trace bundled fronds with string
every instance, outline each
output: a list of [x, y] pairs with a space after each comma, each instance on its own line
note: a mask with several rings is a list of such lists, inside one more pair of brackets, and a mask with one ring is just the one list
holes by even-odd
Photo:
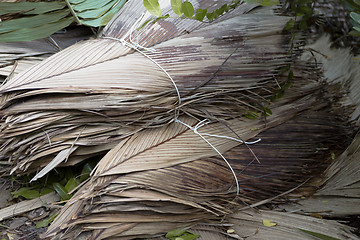
[[[199, 222], [219, 220], [222, 216], [231, 213], [240, 202], [253, 203], [262, 199], [274, 197], [297, 187], [312, 175], [317, 173], [326, 166], [323, 161], [327, 154], [327, 150], [318, 151], [321, 146], [334, 146], [340, 130], [336, 127], [342, 124], [325, 115], [326, 111], [320, 114], [305, 110], [314, 107], [323, 107], [312, 98], [301, 98], [296, 101], [289, 96], [290, 103], [285, 107], [278, 106], [269, 118], [267, 127], [260, 121], [235, 119], [227, 122], [231, 130], [219, 122], [200, 127], [197, 134], [182, 124], [174, 123], [160, 128], [144, 130], [122, 141], [101, 160], [96, 171], [89, 182], [65, 205], [58, 217], [48, 230], [46, 237], [54, 237], [58, 239], [72, 239], [81, 234], [87, 235], [88, 239], [101, 239], [112, 237], [128, 239], [147, 236], [168, 231], [175, 228], [192, 226]], [[244, 141], [255, 136], [263, 138], [260, 142], [250, 146], [257, 155], [261, 163], [257, 163], [250, 151], [245, 147], [239, 147], [239, 142], [220, 136], [235, 136], [240, 135]], [[226, 163], [200, 136], [205, 137], [229, 162], [237, 176], [236, 180]], [[194, 119], [184, 117], [181, 121], [195, 127], [197, 123]], [[298, 117], [280, 126], [278, 125], [303, 111], [308, 112], [302, 117]], [[236, 199], [237, 190], [235, 180], [240, 182], [240, 193]], [[319, 130], [316, 137], [312, 139], [315, 129]], [[288, 137], [278, 138], [279, 133]], [[314, 191], [315, 187], [308, 192]]]
[[[191, 19], [166, 19], [144, 27], [139, 31], [135, 29], [152, 16], [144, 8], [141, 1], [131, 1], [106, 28], [101, 38], [76, 44], [53, 56], [5, 83], [0, 90], [3, 94], [1, 100], [1, 113], [5, 121], [1, 127], [1, 157], [15, 163], [14, 171], [35, 171], [52, 161], [50, 169], [67, 160], [67, 164], [74, 164], [84, 159], [104, 153], [116, 145], [117, 141], [144, 128], [155, 127], [172, 122], [177, 112], [200, 118], [220, 119], [224, 120], [242, 116], [255, 118], [259, 115], [268, 115], [270, 99], [279, 92], [289, 79], [277, 78], [280, 67], [287, 67], [292, 58], [287, 54], [288, 45], [282, 34], [282, 27], [289, 18], [271, 15], [268, 9], [258, 14], [243, 14], [254, 6], [242, 5], [213, 24], [208, 25]], [[151, 47], [154, 51], [141, 51], [135, 42], [144, 47]], [[209, 7], [216, 3], [202, 2], [205, 7]], [[124, 40], [135, 47], [123, 46]]]
[[[190, 19], [166, 18], [136, 30], [152, 16], [145, 9], [141, 1], [129, 1], [115, 18], [108, 24], [99, 38], [76, 44], [53, 56], [36, 66], [8, 80], [1, 88], [1, 114], [4, 120], [0, 131], [1, 157], [13, 163], [12, 172], [18, 173], [39, 171], [33, 180], [40, 178], [57, 166], [74, 164], [94, 156], [103, 156], [89, 181], [68, 201], [44, 237], [62, 239], [72, 239], [84, 234], [90, 239], [130, 239], [165, 232], [177, 227], [188, 227], [200, 222], [217, 220], [230, 213], [241, 203], [251, 204], [287, 193], [301, 186], [311, 194], [318, 185], [308, 179], [325, 169], [331, 156], [328, 150], [339, 151], [344, 145], [337, 143], [340, 138], [345, 146], [349, 133], [345, 116], [329, 116], [333, 103], [328, 99], [335, 99], [322, 83], [321, 74], [313, 63], [297, 60], [288, 53], [290, 37], [282, 31], [289, 18], [275, 15], [270, 8], [254, 9], [253, 5], [244, 4], [209, 24]], [[224, 1], [192, 1], [193, 5], [211, 9], [221, 6]], [[169, 1], [162, 1], [164, 14], [171, 13]]]

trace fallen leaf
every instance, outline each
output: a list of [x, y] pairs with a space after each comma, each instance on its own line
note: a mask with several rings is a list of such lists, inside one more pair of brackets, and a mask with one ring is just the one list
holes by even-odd
[[268, 219], [263, 219], [263, 225], [268, 227], [272, 227], [277, 225], [277, 223], [275, 223]]

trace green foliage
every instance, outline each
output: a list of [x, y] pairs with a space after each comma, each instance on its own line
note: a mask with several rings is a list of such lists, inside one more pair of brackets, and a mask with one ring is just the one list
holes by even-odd
[[[200, 21], [204, 21], [205, 17], [211, 22], [220, 16], [232, 9], [236, 8], [241, 2], [240, 0], [232, 1], [232, 3], [223, 5], [219, 8], [211, 12], [208, 12], [208, 9], [198, 9], [195, 11], [194, 7], [191, 2], [187, 1], [177, 0], [171, 0], [171, 7], [174, 13], [180, 17], [184, 18], [193, 19]], [[171, 17], [168, 15], [161, 16], [161, 9], [158, 0], [144, 0], [144, 5], [147, 10], [153, 15], [157, 17], [157, 18], [148, 21], [146, 24], [151, 21], [154, 23], [160, 19]], [[269, 1], [275, 1], [273, 0], [266, 0]]]
[[56, 217], [57, 217], [58, 213], [59, 212], [52, 214], [47, 218], [41, 221], [36, 224], [36, 228], [39, 228], [46, 227], [52, 222], [53, 222]]
[[181, 17], [183, 15], [182, 12], [183, 14], [182, 7], [182, 0], [171, 0], [171, 5], [172, 9], [174, 12], [176, 14]]
[[184, 14], [187, 18], [192, 18], [194, 14], [195, 10], [194, 12], [194, 8], [193, 6], [190, 2], [186, 1], [182, 3], [182, 7], [181, 9]]
[[[286, 25], [284, 29], [290, 32], [294, 32], [296, 30], [307, 30], [308, 28], [308, 23], [309, 19], [313, 16], [314, 12], [313, 8], [314, 2], [316, 0], [289, 0], [290, 6], [290, 11], [294, 17], [294, 19], [290, 20]], [[296, 24], [298, 19], [300, 19], [300, 21]]]
[[17, 198], [21, 196], [27, 199], [32, 199], [36, 198], [40, 196], [40, 192], [38, 190], [34, 190], [31, 188], [27, 187], [23, 187], [16, 191], [10, 193], [12, 194], [14, 198]]
[[243, 116], [249, 119], [257, 119], [259, 115], [258, 114], [257, 112], [253, 111], [247, 111], [247, 113]]
[[302, 229], [298, 229], [301, 230], [303, 232], [304, 232], [317, 238], [323, 240], [339, 240], [338, 238], [334, 238], [326, 235], [314, 232]]
[[[229, 11], [236, 8], [236, 7], [243, 2], [239, 0], [234, 0], [229, 4], [225, 4], [211, 12], [207, 9], [196, 9], [196, 12], [191, 2], [187, 1], [177, 0], [171, 0], [171, 5], [172, 11], [177, 15], [182, 18], [194, 19], [194, 20], [211, 22]], [[161, 19], [168, 18], [171, 16], [169, 14], [161, 16], [161, 9], [158, 0], [143, 0], [144, 5], [147, 10], [153, 15], [158, 18], [151, 19], [144, 23], [139, 29], [140, 29], [150, 22], [154, 23]], [[270, 6], [280, 4], [280, 0], [245, 0], [245, 2], [257, 4], [264, 6]]]
[[52, 184], [54, 189], [58, 194], [61, 198], [62, 201], [69, 200], [71, 197], [70, 193], [69, 195], [68, 193], [63, 185], [57, 182]]
[[[2, 20], [0, 27], [0, 42], [7, 42], [28, 41], [40, 38], [44, 38], [69, 25], [75, 20], [70, 14], [70, 10], [65, 8], [66, 4], [62, 2], [0, 2], [0, 16]], [[20, 18], [13, 18], [14, 14], [24, 16]]]
[[286, 90], [290, 88], [292, 84], [291, 83], [292, 79], [293, 81], [294, 74], [292, 70], [289, 70], [291, 66], [290, 65], [285, 67], [281, 69], [280, 68], [279, 75], [284, 73], [288, 71], [289, 71], [287, 77], [287, 81], [281, 84], [280, 85], [280, 89], [272, 96], [271, 100], [272, 102], [284, 96]]
[[352, 35], [358, 37], [360, 37], [360, 1], [358, 0], [345, 0], [343, 1], [346, 8], [350, 11], [351, 11], [350, 16], [350, 20], [354, 30], [349, 33]]
[[110, 20], [122, 7], [126, 0], [66, 0], [64, 1], [42, 2], [0, 2], [0, 16], [1, 20], [0, 27], [0, 42], [12, 42], [29, 41], [46, 37], [68, 26], [75, 21], [80, 24], [93, 27], [105, 26]]
[[203, 20], [205, 17], [207, 13], [207, 9], [197, 9], [195, 16], [195, 19], [199, 21], [203, 21]]
[[62, 1], [56, 1], [52, 2], [20, 2], [15, 4], [12, 2], [1, 2], [0, 5], [0, 15], [11, 14], [20, 13], [26, 15], [42, 14], [45, 13], [62, 9], [66, 6], [66, 3]]
[[284, 30], [288, 31], [292, 31], [294, 29], [295, 25], [295, 21], [294, 19], [290, 19], [286, 24], [284, 28]]
[[26, 199], [33, 199], [44, 195], [49, 193], [53, 191], [54, 190], [46, 186], [44, 186], [40, 184], [34, 184], [34, 185], [26, 187], [23, 187], [15, 191], [11, 192], [14, 198], [24, 197]]
[[200, 235], [197, 235], [191, 232], [185, 230], [179, 229], [174, 229], [166, 234], [165, 236], [167, 239], [176, 240], [193, 240], [200, 237]]
[[143, 0], [144, 7], [153, 15], [157, 17], [160, 17], [161, 15], [161, 9], [158, 1], [156, 0]]
[[280, 1], [278, 0], [246, 0], [246, 2], [256, 4], [258, 4], [262, 6], [268, 6], [279, 5], [280, 3]]
[[82, 182], [88, 179], [92, 171], [96, 164], [96, 161], [91, 161], [86, 163], [81, 167], [81, 171], [77, 168], [70, 168], [62, 169], [56, 174], [49, 175], [46, 179], [41, 179], [34, 183], [28, 185], [29, 176], [17, 179], [23, 186], [19, 189], [10, 193], [16, 198], [22, 197], [26, 199], [33, 199], [44, 195], [54, 191], [60, 196], [62, 201], [68, 200], [73, 195], [69, 193], [74, 190]]

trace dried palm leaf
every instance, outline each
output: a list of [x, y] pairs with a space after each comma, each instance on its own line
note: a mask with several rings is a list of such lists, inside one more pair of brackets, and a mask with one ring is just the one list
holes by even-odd
[[[93, 34], [89, 29], [82, 27], [76, 27], [72, 28], [69, 28], [61, 32], [56, 33], [47, 38], [27, 42], [15, 43], [0, 43], [0, 76], [4, 78], [8, 77], [13, 71], [15, 75], [39, 63], [48, 57], [57, 52], [69, 46], [74, 44], [79, 41], [90, 38]], [[16, 68], [13, 67], [16, 62]]]
[[[259, 240], [267, 239], [272, 240], [279, 240], [296, 239], [303, 240], [326, 239], [358, 239], [358, 237], [352, 234], [352, 228], [334, 221], [315, 218], [292, 213], [277, 212], [272, 210], [254, 210], [252, 209], [232, 214], [226, 217], [223, 223], [219, 224], [200, 224], [188, 230], [201, 236], [199, 239], [213, 240], [242, 239]], [[157, 237], [155, 238], [149, 238], [149, 240], [165, 240], [165, 237]]]
[[[101, 38], [73, 45], [7, 82], [0, 89], [3, 94], [1, 100], [1, 113], [6, 122], [2, 124], [0, 136], [2, 157], [17, 164], [13, 171], [37, 170], [39, 166], [45, 166], [61, 152], [74, 146], [79, 147], [69, 156], [67, 164], [76, 163], [91, 156], [100, 155], [112, 148], [117, 141], [144, 128], [161, 126], [172, 121], [179, 108], [179, 98], [171, 80], [154, 62], [161, 65], [174, 80], [181, 96], [181, 112], [192, 116], [225, 119], [246, 114], [250, 111], [262, 112], [269, 103], [269, 99], [277, 92], [281, 83], [288, 80], [284, 78], [274, 79], [280, 67], [287, 66], [291, 59], [286, 50], [289, 44], [283, 41], [282, 29], [288, 18], [271, 14], [268, 10], [252, 14], [243, 14], [254, 6], [243, 5], [213, 24], [205, 24], [189, 19], [165, 19], [144, 27], [139, 32], [135, 28], [152, 16], [145, 11], [141, 1], [130, 1], [106, 28]], [[143, 53], [122, 45], [117, 39], [122, 39], [129, 42], [135, 39], [141, 46], [154, 48], [155, 52], [147, 52], [145, 57]], [[218, 1], [194, 1], [206, 8], [215, 8], [222, 3]], [[169, 1], [164, 1], [165, 13], [170, 10]], [[86, 154], [87, 150], [96, 147], [98, 149]]]
[[[358, 239], [358, 237], [351, 233], [351, 228], [345, 225], [343, 225], [335, 221], [326, 220], [289, 213], [284, 213], [272, 211], [261, 211], [257, 212], [252, 210], [250, 211], [240, 212], [229, 216], [229, 222], [234, 224], [233, 229], [242, 237], [253, 240], [258, 239], [277, 239], [275, 240], [296, 239]], [[274, 225], [268, 226], [264, 225], [264, 220], [269, 220]]]
[[281, 207], [293, 212], [295, 210], [307, 214], [317, 214], [322, 216], [341, 217], [352, 215], [358, 215], [359, 211], [358, 207], [360, 203], [359, 186], [359, 168], [358, 164], [359, 150], [359, 135], [357, 135], [352, 143], [343, 154], [340, 155], [326, 171], [326, 182], [314, 195], [307, 199], [300, 201], [295, 204], [289, 204]]
[[[121, 239], [143, 237], [168, 231], [175, 227], [188, 227], [203, 221], [219, 220], [223, 216], [235, 210], [239, 200], [250, 203], [269, 197], [273, 197], [282, 192], [298, 186], [307, 179], [325, 168], [324, 158], [330, 158], [327, 148], [334, 148], [339, 134], [344, 134], [341, 121], [330, 118], [326, 110], [318, 111], [324, 107], [323, 103], [317, 101], [314, 94], [319, 92], [315, 88], [311, 94], [315, 97], [301, 97], [305, 85], [296, 95], [290, 94], [284, 97], [283, 101], [292, 100], [288, 104], [275, 107], [272, 116], [268, 117], [266, 125], [261, 121], [237, 119], [230, 120], [226, 123], [233, 131], [220, 123], [209, 124], [199, 129], [200, 134], [209, 134], [207, 138], [216, 149], [221, 152], [230, 163], [240, 182], [240, 195], [236, 200], [236, 184], [228, 166], [213, 148], [190, 129], [176, 122], [162, 128], [144, 130], [124, 140], [109, 152], [100, 162], [91, 180], [69, 201], [48, 231], [46, 236], [64, 239], [72, 239], [83, 233], [89, 239], [102, 239], [114, 237]], [[254, 156], [244, 148], [239, 147], [239, 142], [214, 136], [233, 136], [235, 131], [244, 141], [256, 136], [263, 140], [250, 148], [257, 153], [261, 164], [254, 164]], [[196, 121], [190, 118], [181, 120], [192, 126], [196, 125]], [[288, 120], [302, 112], [304, 115]], [[287, 137], [279, 138], [279, 134], [287, 134]]]
[[[312, 196], [292, 204], [288, 204], [280, 207], [290, 211], [296, 211], [308, 214], [316, 214], [321, 216], [336, 217], [341, 217], [359, 214], [358, 206], [360, 202], [359, 195], [359, 180], [358, 155], [359, 137], [357, 134], [351, 144], [343, 153], [337, 154], [333, 153], [333, 158], [336, 158], [325, 172], [321, 184], [321, 188]], [[349, 106], [354, 106], [350, 114], [351, 120], [359, 124], [359, 86], [358, 80], [359, 76], [358, 59], [352, 56], [349, 49], [330, 49], [331, 43], [328, 36], [322, 36], [313, 44], [309, 45], [309, 49], [314, 52], [312, 57], [308, 54], [303, 56], [311, 59], [316, 58], [317, 62], [321, 63], [324, 73], [328, 82], [334, 84], [333, 88], [342, 89], [346, 94], [339, 94], [339, 103], [345, 109]], [[346, 111], [342, 114], [348, 114]]]

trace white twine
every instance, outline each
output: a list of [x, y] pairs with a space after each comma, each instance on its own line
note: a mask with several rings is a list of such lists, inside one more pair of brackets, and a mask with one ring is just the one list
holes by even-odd
[[[185, 126], [198, 135], [212, 148], [217, 152], [219, 156], [223, 159], [228, 166], [232, 173], [234, 177], [236, 184], [237, 191], [237, 195], [239, 195], [240, 189], [239, 182], [235, 172], [232, 167], [228, 161], [219, 150], [204, 137], [205, 136], [220, 138], [236, 141], [241, 143], [250, 144], [248, 145], [257, 143], [261, 141], [261, 139], [251, 142], [246, 142], [239, 139], [227, 136], [209, 134], [205, 133], [198, 133], [198, 129], [210, 123], [212, 121], [205, 119], [197, 123], [195, 127], [193, 127], [183, 122], [177, 118], [177, 111], [175, 111], [175, 115], [174, 122], [179, 123]], [[130, 30], [129, 37], [129, 43], [125, 39], [126, 36], [120, 39], [112, 37], [104, 37], [102, 38], [118, 41], [124, 46], [128, 47], [135, 50], [144, 56], [155, 64], [160, 70], [164, 72], [171, 81], [176, 91], [178, 97], [178, 101], [179, 109], [182, 102], [181, 96], [177, 86], [175, 82], [169, 73], [157, 62], [148, 55], [141, 50], [151, 51], [152, 53], [157, 51], [152, 48], [143, 47], [137, 43], [132, 40], [132, 33], [136, 27], [140, 24], [144, 16], [144, 12], [141, 17], [137, 20]]]
[[133, 25], [130, 29], [129, 34], [129, 42], [125, 41], [126, 35], [124, 35], [121, 39], [110, 37], [103, 37], [106, 39], [110, 39], [118, 41], [123, 45], [135, 50], [144, 56], [151, 61], [162, 71], [166, 74], [166, 75], [171, 81], [176, 91], [178, 98], [178, 105], [181, 105], [181, 96], [177, 86], [175, 82], [169, 73], [157, 62], [148, 55], [142, 51], [140, 50], [144, 50], [152, 52], [156, 52], [156, 50], [151, 48], [144, 47], [137, 43], [132, 40], [132, 32], [139, 26], [142, 21], [145, 14], [145, 11], [140, 17]]
[[216, 135], [204, 133], [200, 133], [199, 134], [198, 129], [210, 123], [211, 121], [207, 119], [205, 119], [199, 122], [193, 127], [185, 123], [178, 119], [175, 119], [175, 122], [182, 124], [191, 130], [196, 134], [200, 136], [203, 140], [217, 152], [229, 167], [234, 177], [236, 183], [237, 191], [237, 195], [239, 195], [239, 190], [240, 190], [238, 178], [237, 178], [236, 174], [231, 165], [228, 161], [219, 150], [208, 141], [204, 136], [209, 136], [218, 138], [222, 138], [232, 140], [243, 143], [248, 144], [254, 144], [260, 141], [261, 141], [261, 139], [251, 142], [246, 142], [239, 139], [233, 138], [228, 136]]
[[178, 97], [179, 105], [181, 104], [181, 98], [180, 93], [176, 84], [172, 77], [170, 75], [162, 66], [149, 56], [139, 49], [140, 48], [146, 50], [148, 50], [148, 48], [143, 47], [138, 44], [133, 44], [132, 42], [128, 42], [123, 39], [121, 39], [110, 37], [104, 37], [102, 38], [109, 39], [110, 39], [118, 41], [122, 43], [122, 45], [126, 46], [135, 50], [153, 62], [158, 68], [164, 72], [171, 81], [177, 93]]

